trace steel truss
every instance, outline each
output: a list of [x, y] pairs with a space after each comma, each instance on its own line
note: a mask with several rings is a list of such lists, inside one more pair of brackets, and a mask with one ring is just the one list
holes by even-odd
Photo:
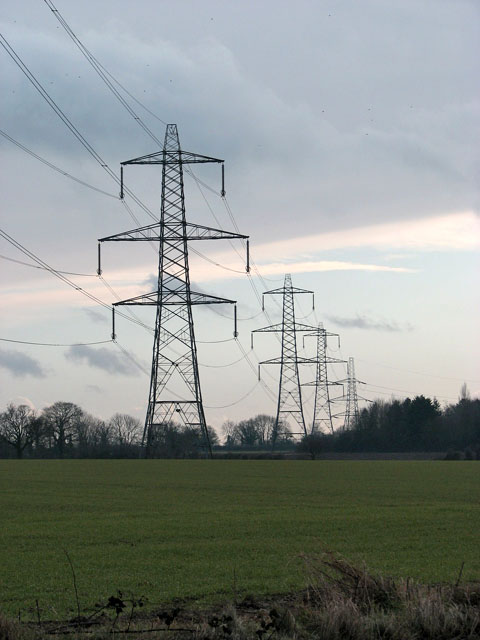
[[[100, 243], [124, 241], [128, 242], [147, 241], [158, 243], [159, 262], [157, 291], [115, 303], [113, 307], [124, 305], [148, 305], [157, 307], [156, 317], [149, 397], [142, 443], [146, 457], [152, 456], [157, 445], [165, 435], [167, 427], [176, 419], [186, 426], [202, 432], [207, 453], [211, 456], [211, 446], [205, 418], [200, 384], [192, 307], [201, 304], [235, 304], [234, 300], [214, 296], [192, 290], [190, 284], [188, 252], [188, 242], [195, 240], [209, 240], [241, 238], [247, 240], [247, 268], [248, 272], [248, 236], [186, 222], [183, 164], [212, 163], [222, 163], [222, 187], [221, 196], [225, 195], [223, 180], [223, 160], [181, 150], [176, 124], [168, 124], [166, 130], [163, 151], [126, 161], [121, 163], [121, 197], [123, 197], [123, 168], [127, 165], [158, 164], [162, 166], [161, 209], [160, 222], [99, 239], [99, 269], [100, 274]], [[178, 394], [166, 387], [170, 383], [175, 384]]]
[[339, 334], [329, 332], [324, 329], [323, 323], [319, 323], [317, 331], [303, 335], [303, 340], [308, 337], [317, 337], [316, 365], [316, 373], [315, 380], [310, 382], [304, 383], [304, 386], [315, 386], [314, 410], [311, 430], [311, 434], [320, 431], [325, 427], [332, 433], [334, 432], [331, 407], [332, 399], [330, 401], [329, 386], [343, 386], [341, 382], [328, 380], [328, 365], [338, 363], [344, 363], [347, 361], [340, 359], [331, 357], [327, 355], [327, 339], [330, 337], [337, 337], [338, 343], [338, 347], [340, 347], [340, 339]]
[[280, 373], [277, 411], [274, 429], [274, 433], [278, 434], [279, 428], [283, 422], [287, 422], [289, 417], [294, 420], [300, 429], [301, 436], [307, 435], [303, 409], [298, 364], [316, 364], [316, 359], [298, 357], [296, 332], [308, 332], [315, 331], [315, 327], [295, 322], [294, 295], [308, 293], [314, 295], [312, 291], [297, 288], [292, 286], [291, 274], [285, 274], [284, 287], [264, 292], [263, 296], [268, 295], [279, 295], [283, 296], [282, 322], [252, 331], [252, 349], [253, 347], [253, 333], [277, 332], [282, 334], [281, 342], [282, 348], [280, 357], [259, 362], [259, 379], [261, 365], [280, 364]]
[[345, 401], [345, 411], [336, 414], [334, 417], [344, 417], [343, 430], [351, 429], [355, 424], [359, 416], [359, 399], [370, 403], [371, 400], [358, 395], [357, 386], [359, 384], [366, 384], [366, 383], [355, 378], [355, 374], [354, 357], [349, 357], [347, 365], [347, 378], [338, 382], [343, 384], [347, 384], [347, 394], [335, 399], [335, 401]]

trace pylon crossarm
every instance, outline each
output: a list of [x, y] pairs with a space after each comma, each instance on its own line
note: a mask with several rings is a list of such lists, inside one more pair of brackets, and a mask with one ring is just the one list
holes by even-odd
[[[337, 382], [345, 383], [354, 382], [358, 384], [368, 384], [365, 382], [361, 381], [357, 379], [347, 378], [340, 380]], [[346, 361], [342, 361], [340, 362], [344, 362]]]
[[[338, 381], [323, 381], [323, 385], [328, 386], [340, 386], [344, 387], [342, 383]], [[318, 380], [314, 380], [314, 381], [302, 383], [302, 386], [317, 386], [318, 384]]]
[[283, 295], [285, 292], [290, 293], [299, 294], [304, 293], [313, 294], [314, 292], [310, 290], [301, 289], [296, 287], [291, 286], [287, 288], [283, 287], [263, 292], [263, 295]]
[[[186, 292], [163, 287], [161, 301], [162, 305], [184, 305], [188, 303], [193, 305], [206, 304], [235, 304], [236, 301], [206, 294], [198, 293], [191, 291], [189, 300]], [[151, 293], [141, 295], [128, 299], [114, 303], [113, 307], [120, 306], [145, 305], [150, 306], [158, 306], [159, 292], [156, 291]]]
[[[247, 239], [250, 237], [243, 234], [226, 231], [223, 230], [190, 223], [186, 223], [187, 239], [190, 240], [203, 240], [226, 239]], [[171, 227], [170, 223], [166, 225], [166, 229], [170, 229]]]
[[326, 365], [331, 364], [345, 364], [347, 361], [341, 359], [335, 358], [328, 356], [327, 356], [323, 359], [323, 363]]
[[265, 327], [257, 329], [251, 331], [252, 335], [253, 333], [266, 332], [275, 332], [282, 331], [282, 323], [277, 323], [279, 324], [272, 325]]
[[316, 363], [316, 359], [308, 358], [291, 358], [293, 359], [278, 357], [267, 360], [259, 362], [259, 365], [276, 364], [276, 365], [283, 364], [296, 364], [294, 363], [303, 364], [307, 364], [311, 365]]
[[[277, 324], [268, 326], [263, 328], [252, 330], [252, 333], [265, 332], [282, 332], [282, 322]], [[299, 323], [295, 323], [294, 327], [289, 329], [290, 332], [296, 332], [311, 331], [313, 327]]]
[[208, 163], [224, 163], [224, 160], [195, 153], [176, 149], [172, 151], [166, 150], [142, 156], [122, 162], [121, 166], [133, 164], [143, 165], [144, 164], [159, 164], [167, 166], [170, 165], [189, 164]]
[[334, 333], [326, 331], [325, 329], [316, 328], [315, 330], [310, 333], [305, 335], [304, 337], [317, 337], [319, 334], [324, 335], [327, 337], [339, 337], [339, 334]]
[[[210, 227], [188, 223], [184, 224], [177, 221], [172, 221], [162, 225], [161, 223], [155, 223], [102, 238], [98, 240], [99, 243], [109, 241], [117, 242], [124, 241], [158, 241], [162, 240], [166, 241], [181, 240], [206, 240], [229, 239], [248, 239], [249, 236]], [[163, 226], [163, 234], [160, 232]]]

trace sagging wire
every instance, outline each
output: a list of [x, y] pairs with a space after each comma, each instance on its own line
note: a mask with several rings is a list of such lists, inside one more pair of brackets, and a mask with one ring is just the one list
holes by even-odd
[[[15, 259], [2, 255], [0, 255], [0, 258], [8, 261], [39, 270], [44, 270], [49, 271], [49, 269], [45, 267], [40, 266], [29, 263]], [[70, 275], [82, 277], [96, 277], [96, 274], [89, 274], [73, 272], [66, 271], [60, 270], [54, 270], [58, 273], [66, 275]]]
[[21, 344], [38, 346], [61, 347], [89, 346], [96, 345], [112, 343], [112, 340], [107, 340], [91, 342], [87, 342], [81, 343], [79, 342], [66, 344], [56, 343], [48, 343], [38, 342], [19, 340], [12, 339], [0, 338], [0, 341]]
[[224, 405], [204, 405], [205, 408], [210, 409], [223, 409], [231, 407], [238, 404], [244, 400], [253, 393], [254, 390], [259, 386], [259, 382], [257, 381], [253, 387], [246, 393], [237, 400], [228, 404]]
[[1, 135], [22, 150], [44, 164], [62, 175], [71, 179], [79, 184], [99, 193], [118, 200], [118, 196], [103, 190], [82, 180], [63, 170], [31, 150], [10, 136], [2, 130], [0, 130], [0, 135]]

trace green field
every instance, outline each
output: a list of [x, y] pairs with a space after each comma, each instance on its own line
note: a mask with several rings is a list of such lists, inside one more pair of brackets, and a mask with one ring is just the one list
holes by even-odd
[[298, 554], [315, 552], [327, 547], [355, 561], [365, 561], [370, 568], [394, 575], [435, 582], [455, 580], [461, 563], [465, 561], [464, 580], [480, 579], [480, 467], [478, 462], [318, 461], [190, 461], [136, 460], [0, 461], [0, 611], [28, 616], [37, 598], [43, 611], [61, 614], [74, 606], [71, 571], [63, 549], [67, 549], [76, 571], [81, 606], [87, 607], [121, 589], [137, 596], [146, 595], [153, 605], [179, 596], [223, 600], [231, 598], [235, 582], [238, 594], [278, 593], [306, 585]]

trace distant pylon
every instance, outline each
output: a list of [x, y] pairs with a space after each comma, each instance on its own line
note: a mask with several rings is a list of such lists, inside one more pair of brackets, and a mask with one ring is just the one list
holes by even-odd
[[[146, 457], [152, 455], [156, 441], [161, 438], [165, 427], [176, 418], [185, 425], [200, 430], [203, 435], [207, 452], [211, 455], [210, 441], [206, 423], [201, 393], [192, 309], [193, 305], [206, 304], [236, 303], [235, 301], [192, 291], [190, 284], [188, 253], [188, 241], [199, 240], [249, 238], [243, 235], [186, 222], [183, 165], [202, 163], [222, 163], [222, 187], [221, 196], [225, 195], [223, 180], [223, 160], [181, 150], [176, 124], [167, 125], [163, 150], [121, 163], [122, 170], [121, 197], [123, 197], [123, 167], [127, 165], [145, 165], [160, 164], [162, 168], [161, 204], [160, 221], [150, 225], [100, 239], [99, 243], [106, 241], [146, 241], [158, 243], [159, 258], [157, 291], [115, 303], [113, 309], [118, 305], [148, 305], [156, 307], [156, 317], [149, 397], [142, 443]], [[166, 384], [176, 384], [176, 391], [172, 391]], [[248, 267], [248, 243], [247, 239], [247, 271]], [[115, 328], [111, 337], [115, 339]], [[101, 273], [99, 252], [99, 273]]]
[[280, 357], [259, 362], [259, 380], [260, 378], [260, 366], [268, 364], [280, 364], [280, 373], [278, 399], [274, 433], [277, 434], [281, 423], [291, 417], [299, 427], [301, 436], [307, 435], [303, 409], [298, 364], [314, 364], [317, 360], [310, 358], [302, 358], [298, 356], [296, 336], [296, 332], [311, 332], [315, 327], [295, 322], [294, 294], [310, 293], [313, 297], [313, 291], [293, 287], [290, 274], [286, 274], [283, 287], [265, 292], [263, 295], [283, 295], [282, 322], [277, 324], [252, 331], [252, 349], [253, 347], [253, 333], [280, 332], [282, 335], [282, 349]]
[[339, 334], [327, 332], [323, 327], [323, 323], [319, 323], [318, 328], [315, 332], [305, 334], [303, 338], [310, 337], [317, 337], [316, 373], [315, 380], [307, 383], [303, 386], [315, 386], [314, 410], [311, 430], [311, 434], [319, 431], [323, 431], [324, 427], [328, 429], [333, 433], [334, 429], [333, 425], [329, 387], [335, 385], [342, 385], [342, 383], [337, 381], [330, 381], [328, 377], [328, 365], [336, 363], [345, 363], [345, 361], [340, 359], [331, 357], [327, 355], [327, 341], [328, 337], [337, 337], [338, 341], [338, 345], [340, 348], [340, 338]]
[[347, 367], [347, 391], [345, 417], [344, 429], [349, 429], [355, 424], [358, 419], [359, 411], [358, 403], [357, 382], [355, 377], [354, 358], [349, 356]]
[[355, 374], [354, 357], [349, 357], [347, 365], [347, 378], [338, 382], [347, 384], [347, 393], [340, 398], [336, 398], [335, 401], [345, 401], [345, 411], [338, 413], [334, 417], [344, 416], [343, 430], [353, 428], [359, 417], [359, 406], [358, 401], [363, 400], [367, 402], [371, 402], [370, 400], [358, 395], [357, 384], [364, 384], [366, 383], [355, 378]]

